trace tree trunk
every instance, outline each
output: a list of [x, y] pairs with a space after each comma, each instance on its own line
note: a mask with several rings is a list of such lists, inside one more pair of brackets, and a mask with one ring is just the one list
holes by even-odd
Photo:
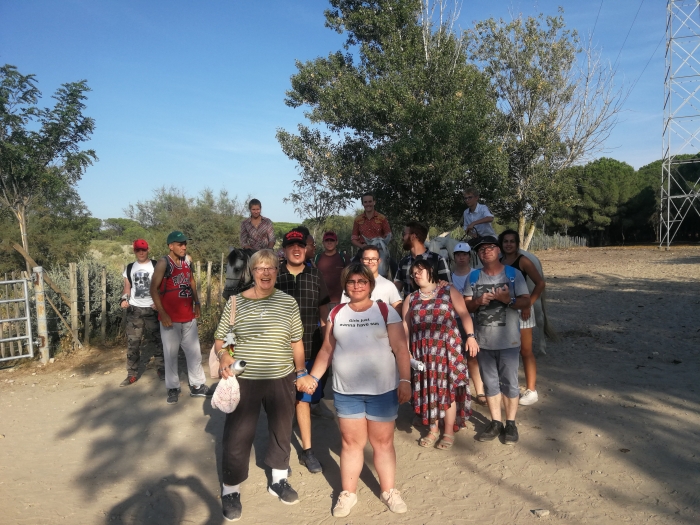
[[[26, 209], [24, 205], [20, 204], [15, 211], [16, 216], [18, 220], [20, 228], [21, 239], [22, 245], [26, 253], [29, 253], [28, 242], [27, 226], [26, 219]], [[32, 269], [28, 261], [25, 260], [25, 263], [28, 275], [32, 275]]]
[[524, 250], [528, 250], [533, 237], [536, 230], [536, 222], [532, 221], [528, 227], [527, 236], [524, 240], [521, 236], [522, 241], [521, 242], [521, 248]]
[[524, 211], [520, 211], [518, 218], [518, 232], [521, 242], [521, 248], [526, 249], [522, 243], [525, 237], [525, 230], [527, 222], [527, 218]]

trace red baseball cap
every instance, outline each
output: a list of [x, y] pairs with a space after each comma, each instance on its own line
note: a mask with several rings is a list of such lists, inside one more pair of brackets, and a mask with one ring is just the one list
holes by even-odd
[[332, 231], [328, 231], [324, 233], [323, 237], [323, 241], [329, 240], [338, 241], [336, 233]]
[[149, 249], [149, 245], [148, 244], [145, 240], [141, 239], [138, 239], [133, 242], [133, 248], [134, 250], [141, 249], [147, 250]]

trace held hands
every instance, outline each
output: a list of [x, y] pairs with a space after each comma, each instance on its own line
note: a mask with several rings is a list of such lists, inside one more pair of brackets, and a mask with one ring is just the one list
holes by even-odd
[[411, 391], [411, 384], [404, 381], [400, 381], [398, 388], [398, 404], [402, 404], [409, 401], [411, 398], [412, 389]]
[[318, 385], [314, 379], [309, 375], [307, 375], [296, 379], [296, 387], [299, 392], [308, 393], [310, 395], [314, 393]]
[[510, 304], [511, 298], [508, 285], [504, 285], [503, 287], [498, 288], [494, 290], [494, 299], [506, 304]]

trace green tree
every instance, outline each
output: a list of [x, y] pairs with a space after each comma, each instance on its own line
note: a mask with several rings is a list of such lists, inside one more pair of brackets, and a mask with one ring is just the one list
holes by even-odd
[[37, 87], [34, 75], [21, 75], [15, 66], [5, 65], [0, 68], [0, 206], [11, 211], [18, 223], [23, 247], [29, 254], [28, 211], [40, 198], [54, 192], [65, 191], [79, 181], [86, 170], [97, 158], [93, 150], [80, 150], [81, 143], [88, 140], [94, 129], [94, 120], [83, 115], [85, 94], [89, 89], [85, 80], [64, 84], [54, 93], [55, 104], [53, 108], [41, 108], [37, 106], [41, 94]]
[[[47, 195], [42, 195], [36, 198], [27, 212], [28, 235], [32, 240], [32, 256], [38, 264], [50, 268], [76, 261], [85, 255], [89, 248], [91, 239], [99, 237], [101, 220], [90, 217], [88, 210], [73, 187], [67, 186], [57, 191], [52, 191]], [[16, 219], [8, 208], [4, 207], [0, 209], [0, 231], [4, 233], [0, 247], [0, 273], [8, 272], [26, 267], [24, 259], [10, 246], [13, 242], [21, 243], [20, 233], [16, 226]]]
[[381, 203], [382, 211], [396, 224], [414, 218], [438, 227], [452, 226], [464, 207], [461, 192], [465, 185], [478, 184], [489, 191], [498, 191], [500, 160], [493, 136], [495, 101], [487, 78], [466, 61], [464, 40], [451, 29], [454, 18], [443, 12], [443, 23], [435, 23], [436, 16], [422, 0], [330, 0], [331, 9], [325, 11], [326, 27], [347, 36], [344, 49], [308, 62], [298, 62], [285, 102], [290, 107], [308, 107], [305, 116], [314, 128], [300, 124], [298, 135], [279, 129], [277, 137], [285, 153], [299, 163], [302, 179], [310, 183], [321, 178], [330, 198], [346, 203], [348, 198], [358, 198], [364, 191], [372, 191]]
[[582, 48], [576, 31], [566, 30], [561, 8], [558, 16], [520, 17], [509, 22], [492, 19], [476, 23], [474, 29], [469, 31], [469, 56], [478, 63], [489, 78], [498, 99], [500, 146], [507, 157], [507, 179], [499, 187], [507, 189], [493, 205], [505, 219], [517, 220], [524, 249], [528, 246], [535, 229], [535, 223], [551, 206], [572, 204], [575, 197], [575, 183], [566, 168], [600, 149], [615, 123], [622, 104], [622, 93], [614, 88], [614, 71], [604, 66], [590, 46]]
[[240, 245], [240, 225], [247, 210], [244, 204], [235, 197], [230, 197], [227, 191], [222, 189], [216, 195], [211, 189], [204, 189], [195, 197], [191, 197], [183, 189], [162, 187], [155, 190], [153, 199], [130, 205], [124, 211], [128, 218], [137, 222], [148, 231], [146, 239], [152, 247], [153, 256], [167, 251], [166, 240], [168, 233], [174, 230], [180, 230], [193, 240], [188, 247], [188, 252], [196, 260], [212, 261], [218, 263], [221, 253], [228, 253], [229, 247]]

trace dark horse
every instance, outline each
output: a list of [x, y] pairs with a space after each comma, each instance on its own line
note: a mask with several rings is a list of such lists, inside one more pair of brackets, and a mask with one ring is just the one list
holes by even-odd
[[251, 287], [253, 283], [252, 277], [247, 270], [250, 257], [255, 253], [254, 250], [233, 248], [230, 252], [227, 259], [226, 274], [226, 278], [222, 296], [227, 300], [231, 296], [242, 292]]

